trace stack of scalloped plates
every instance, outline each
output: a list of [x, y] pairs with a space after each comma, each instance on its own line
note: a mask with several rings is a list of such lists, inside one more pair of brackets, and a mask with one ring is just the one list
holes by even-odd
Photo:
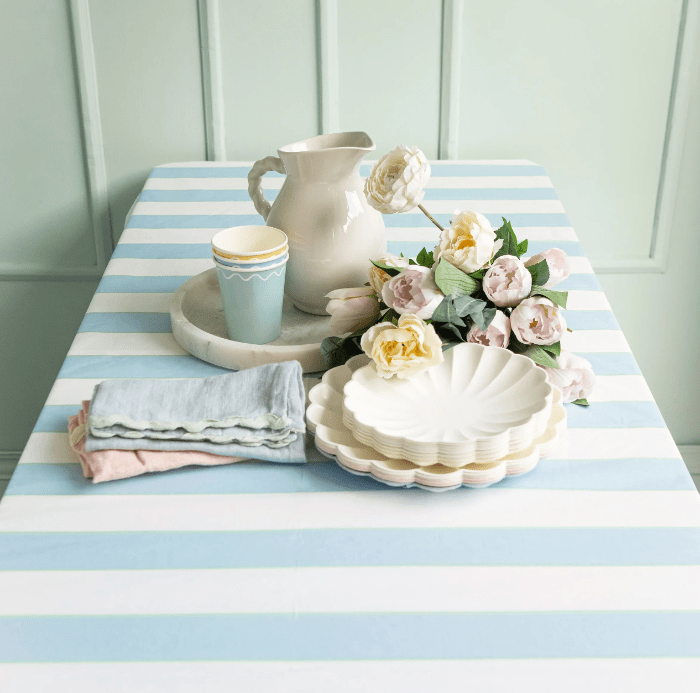
[[510, 475], [522, 474], [534, 468], [540, 458], [549, 453], [566, 427], [566, 416], [559, 391], [551, 386], [544, 371], [527, 358], [502, 349], [472, 344], [461, 344], [448, 351], [442, 364], [404, 380], [381, 378], [365, 356], [356, 357], [343, 366], [328, 371], [320, 384], [311, 389], [307, 418], [309, 429], [314, 433], [317, 448], [350, 472], [368, 475], [393, 486], [416, 486], [432, 490], [450, 490], [461, 486], [486, 487]]

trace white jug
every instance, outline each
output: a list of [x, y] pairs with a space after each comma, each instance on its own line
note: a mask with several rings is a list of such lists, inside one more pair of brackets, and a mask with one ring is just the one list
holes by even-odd
[[[300, 310], [319, 315], [326, 315], [327, 293], [338, 288], [362, 286], [368, 281], [369, 262], [387, 252], [383, 216], [367, 204], [359, 171], [360, 160], [377, 146], [364, 132], [347, 132], [314, 137], [281, 147], [278, 152], [280, 158], [270, 156], [255, 163], [248, 176], [250, 196], [267, 225], [283, 230], [289, 238], [289, 258], [286, 275], [285, 292]], [[262, 175], [270, 171], [286, 174], [286, 178], [272, 206], [264, 197], [261, 185]]]

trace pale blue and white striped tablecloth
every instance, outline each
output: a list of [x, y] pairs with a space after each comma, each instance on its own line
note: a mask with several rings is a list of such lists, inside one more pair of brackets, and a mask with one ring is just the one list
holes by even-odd
[[[534, 472], [484, 490], [462, 490], [441, 494], [392, 489], [345, 473], [329, 461], [298, 466], [254, 464], [183, 470], [97, 485], [85, 481], [69, 449], [65, 422], [101, 379], [131, 377], [199, 377], [224, 371], [187, 355], [171, 336], [168, 309], [171, 293], [189, 277], [211, 267], [209, 239], [218, 228], [259, 221], [246, 192], [249, 164], [180, 163], [156, 168], [148, 180], [70, 350], [0, 506], [0, 691], [169, 691], [471, 691], [700, 691], [700, 499], [544, 169], [524, 160], [492, 162], [435, 162], [425, 205], [444, 224], [456, 207], [483, 212], [495, 226], [506, 215], [534, 253], [556, 245], [570, 255], [574, 272], [561, 288], [570, 290], [568, 347], [587, 357], [599, 380], [589, 409], [568, 405], [569, 440], [555, 458], [543, 460]], [[411, 255], [436, 240], [436, 230], [420, 212], [385, 217], [390, 251]], [[278, 189], [283, 178], [270, 176], [266, 186]]]

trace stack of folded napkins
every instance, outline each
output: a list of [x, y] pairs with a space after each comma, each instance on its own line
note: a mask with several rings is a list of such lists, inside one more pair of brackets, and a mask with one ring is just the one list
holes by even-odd
[[244, 371], [202, 379], [165, 380], [161, 379], [126, 379], [101, 382], [95, 389], [92, 401], [83, 403], [83, 410], [69, 419], [70, 442], [81, 462], [84, 474], [97, 482], [129, 477], [151, 471], [161, 471], [189, 465], [218, 465], [248, 459], [278, 462], [304, 462], [305, 398], [300, 363], [294, 361], [266, 365]]

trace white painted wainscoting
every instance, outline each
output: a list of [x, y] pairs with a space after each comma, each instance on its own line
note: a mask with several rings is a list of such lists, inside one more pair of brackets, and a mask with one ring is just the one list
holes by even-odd
[[274, 153], [278, 146], [321, 132], [364, 129], [374, 137], [380, 154], [401, 142], [419, 145], [430, 158], [525, 158], [545, 166], [594, 266], [670, 428], [695, 474], [700, 474], [700, 316], [690, 301], [700, 290], [700, 56], [700, 0], [488, 0], [294, 0], [25, 0], [0, 3], [1, 102], [0, 269], [0, 485], [7, 478], [50, 388], [132, 204], [152, 166], [168, 162], [194, 160], [253, 160]]

